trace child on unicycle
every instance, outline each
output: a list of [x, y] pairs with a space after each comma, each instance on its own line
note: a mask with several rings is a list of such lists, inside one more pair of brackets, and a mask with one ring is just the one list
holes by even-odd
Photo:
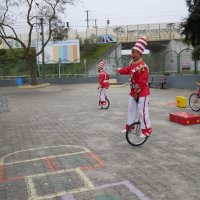
[[99, 107], [102, 108], [106, 105], [106, 89], [110, 88], [109, 87], [109, 76], [107, 72], [103, 69], [105, 65], [105, 60], [102, 60], [98, 65], [99, 81], [99, 85], [98, 89], [99, 97], [100, 100]]

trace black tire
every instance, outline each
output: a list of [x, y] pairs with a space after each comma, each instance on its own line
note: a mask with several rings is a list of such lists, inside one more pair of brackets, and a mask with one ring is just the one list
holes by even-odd
[[126, 139], [129, 144], [133, 146], [139, 146], [145, 143], [148, 138], [148, 137], [141, 138], [140, 136], [141, 132], [141, 126], [140, 122], [136, 122], [132, 124], [131, 124], [128, 129], [126, 133]]
[[199, 111], [200, 111], [200, 95], [196, 94], [198, 93], [194, 93], [190, 95], [189, 100], [189, 104], [191, 109], [196, 112]]
[[[100, 108], [103, 109], [108, 109], [110, 105], [110, 102], [108, 98], [105, 99], [106, 104], [102, 107]], [[99, 102], [99, 107], [100, 105], [100, 100]]]

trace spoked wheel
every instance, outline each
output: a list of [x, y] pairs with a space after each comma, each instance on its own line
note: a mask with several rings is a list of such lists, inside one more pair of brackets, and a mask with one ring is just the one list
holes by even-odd
[[[102, 109], [108, 109], [110, 105], [110, 102], [108, 98], [105, 99], [106, 104], [105, 105], [100, 108]], [[99, 102], [99, 107], [100, 105], [100, 100]]]
[[200, 111], [200, 96], [196, 93], [194, 93], [190, 95], [189, 100], [189, 104], [192, 110], [198, 112], [196, 111]]
[[132, 124], [131, 124], [128, 129], [126, 133], [126, 139], [129, 144], [135, 146], [139, 146], [145, 143], [148, 138], [149, 137], [145, 137], [143, 138], [139, 136], [142, 134], [141, 131], [141, 126], [140, 122], [136, 122]]

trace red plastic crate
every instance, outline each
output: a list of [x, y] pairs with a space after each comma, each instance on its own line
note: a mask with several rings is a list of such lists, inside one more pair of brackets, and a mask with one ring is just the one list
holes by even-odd
[[185, 112], [177, 112], [175, 113], [170, 113], [169, 115], [169, 119], [170, 121], [184, 125], [199, 124], [200, 124], [200, 116], [198, 115]]

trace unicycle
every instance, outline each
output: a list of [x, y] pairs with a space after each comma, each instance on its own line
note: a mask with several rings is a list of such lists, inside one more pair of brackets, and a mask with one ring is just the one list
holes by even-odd
[[[107, 97], [106, 95], [105, 100], [105, 105], [101, 106], [101, 109], [108, 109], [110, 105], [110, 102], [108, 98]], [[100, 105], [100, 99], [99, 101], [99, 107]]]
[[139, 136], [142, 134], [141, 131], [141, 125], [139, 121], [137, 121], [130, 125], [126, 133], [126, 139], [129, 144], [133, 146], [139, 146], [145, 143], [147, 140], [149, 136], [143, 138]]

